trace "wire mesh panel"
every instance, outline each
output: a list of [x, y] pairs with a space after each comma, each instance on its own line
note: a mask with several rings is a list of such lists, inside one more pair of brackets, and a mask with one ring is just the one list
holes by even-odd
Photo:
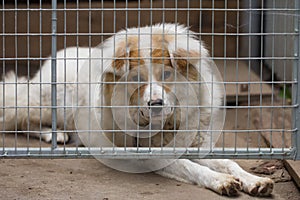
[[0, 157], [38, 157], [67, 158], [82, 157], [113, 158], [226, 158], [299, 159], [300, 148], [299, 125], [299, 92], [298, 82], [300, 77], [299, 36], [299, 2], [287, 0], [282, 1], [270, 0], [243, 1], [229, 0], [215, 1], [173, 0], [130, 0], [119, 1], [115, 0], [47, 1], [6, 1], [2, 0], [0, 18], [2, 22], [0, 45], [2, 52], [0, 60], [2, 77], [0, 88], [0, 133]]

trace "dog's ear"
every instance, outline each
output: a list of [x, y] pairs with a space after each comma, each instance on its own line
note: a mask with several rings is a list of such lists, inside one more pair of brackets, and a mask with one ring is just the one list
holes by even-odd
[[124, 74], [129, 69], [128, 54], [128, 49], [125, 43], [126, 42], [121, 42], [116, 45], [116, 50], [112, 56], [111, 69], [110, 71], [115, 74], [120, 75]]
[[182, 48], [178, 48], [180, 49], [177, 49], [173, 52], [170, 55], [172, 66], [180, 73], [190, 81], [195, 80], [195, 81], [199, 80], [199, 73], [197, 69], [197, 65], [198, 66], [201, 59], [201, 55], [199, 52], [192, 50], [188, 51]]
[[139, 39], [135, 36], [129, 36], [125, 39], [124, 37], [123, 41], [117, 43], [115, 47], [115, 51], [113, 55], [113, 59], [111, 65], [113, 72], [117, 73], [118, 75], [123, 74], [135, 67], [145, 64], [144, 60], [142, 58], [140, 50], [138, 48]]

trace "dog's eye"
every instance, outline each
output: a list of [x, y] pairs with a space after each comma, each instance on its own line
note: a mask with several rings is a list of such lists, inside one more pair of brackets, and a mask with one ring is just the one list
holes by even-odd
[[136, 82], [140, 81], [141, 82], [145, 80], [140, 76], [136, 75], [132, 77], [132, 79], [131, 77], [132, 81]]
[[134, 81], [138, 81], [139, 79], [138, 75], [136, 75], [132, 77], [133, 82]]
[[167, 79], [171, 76], [171, 71], [164, 71], [164, 77], [162, 78]]

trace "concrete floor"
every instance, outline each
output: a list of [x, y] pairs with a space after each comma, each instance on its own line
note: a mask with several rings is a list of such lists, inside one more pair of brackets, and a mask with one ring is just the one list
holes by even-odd
[[[6, 160], [0, 160], [0, 175], [1, 179], [0, 186], [0, 199], [98, 199], [102, 200], [125, 199], [172, 199], [176, 200], [191, 199], [229, 199], [229, 197], [223, 197], [207, 189], [192, 185], [183, 183], [162, 177], [153, 173], [139, 174], [129, 174], [113, 170], [103, 165], [98, 161], [93, 159], [63, 160], [59, 159], [55, 160], [27, 159], [10, 159]], [[289, 199], [294, 200], [299, 199], [300, 193], [291, 180], [275, 184], [274, 192], [272, 198], [258, 198], [242, 193], [236, 198], [243, 200], [246, 199]], [[256, 165], [256, 161], [241, 161], [240, 159], [239, 164], [250, 167]]]

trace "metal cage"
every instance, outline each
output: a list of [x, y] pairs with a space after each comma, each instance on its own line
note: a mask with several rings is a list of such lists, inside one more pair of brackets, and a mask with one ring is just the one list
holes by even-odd
[[[2, 22], [0, 45], [2, 52], [0, 60], [2, 79], [0, 85], [1, 96], [0, 121], [0, 157], [5, 158], [17, 157], [36, 158], [83, 158], [88, 157], [125, 159], [130, 158], [213, 158], [300, 159], [300, 119], [299, 100], [300, 88], [298, 83], [300, 79], [300, 40], [299, 25], [300, 4], [298, 0], [241, 0], [215, 0], [211, 1], [177, 0], [172, 1], [166, 0], [87, 0], [69, 1], [65, 0], [7, 1], [1, 1], [0, 18]], [[57, 52], [70, 46], [91, 48], [100, 44], [120, 30], [149, 25], [169, 23], [184, 24], [195, 32], [196, 37], [205, 43], [211, 55], [210, 59], [215, 62], [221, 74], [227, 100], [219, 108], [226, 110], [225, 124], [215, 145], [203, 150], [197, 145], [192, 147], [168, 146], [140, 146], [136, 144], [130, 146], [120, 147], [115, 145], [93, 147], [80, 145], [78, 134], [80, 130], [66, 128], [66, 109], [70, 108], [64, 93], [64, 106], [57, 105], [58, 92], [57, 88], [62, 87], [66, 89], [67, 81], [57, 81], [57, 61], [67, 62], [67, 56], [58, 59]], [[51, 144], [43, 141], [41, 136], [46, 133], [43, 128], [44, 124], [40, 122], [35, 130], [31, 131], [31, 120], [23, 120], [23, 126], [15, 120], [23, 114], [42, 120], [42, 111], [47, 108], [51, 109], [51, 120], [47, 125], [52, 134]], [[48, 82], [41, 81], [42, 77], [36, 82], [31, 81], [35, 74], [47, 60], [52, 63]], [[43, 105], [43, 96], [33, 100], [30, 91], [33, 84], [38, 90], [40, 95], [45, 88], [51, 89], [51, 105], [47, 106]], [[57, 143], [57, 134], [61, 132], [74, 136], [70, 142]], [[85, 89], [82, 85], [90, 85], [94, 83], [80, 83], [77, 78], [73, 84], [75, 93]], [[19, 90], [25, 90], [25, 102], [20, 102]], [[14, 113], [14, 119], [10, 119], [11, 130], [6, 121], [10, 112]], [[16, 75], [12, 81], [7, 81], [6, 77], [10, 75], [12, 70]], [[73, 58], [77, 64], [77, 74], [80, 70], [80, 58]], [[6, 98], [11, 92], [16, 98], [11, 102]], [[57, 112], [64, 112], [64, 119], [57, 118]], [[57, 120], [63, 120], [63, 126], [57, 129]], [[92, 63], [92, 51], [85, 62]], [[95, 130], [83, 130], [91, 136]], [[37, 107], [31, 105], [31, 101], [38, 101]], [[80, 106], [73, 105], [71, 109], [80, 109]], [[38, 115], [32, 116], [32, 110], [37, 111]], [[31, 137], [33, 131], [38, 137]], [[102, 57], [99, 62], [109, 58]], [[188, 128], [181, 131], [188, 133]], [[87, 102], [86, 107], [92, 107]]]

